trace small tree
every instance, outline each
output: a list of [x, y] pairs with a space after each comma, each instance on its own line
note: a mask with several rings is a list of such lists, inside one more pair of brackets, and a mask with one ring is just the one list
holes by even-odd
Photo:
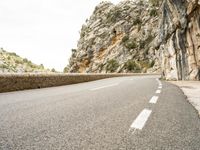
[[52, 67], [51, 72], [55, 72], [57, 71], [53, 68]]
[[67, 73], [69, 70], [68, 66], [67, 68], [66, 66], [63, 71], [65, 73]]
[[40, 64], [40, 68], [43, 69], [44, 69], [44, 65], [42, 64]]

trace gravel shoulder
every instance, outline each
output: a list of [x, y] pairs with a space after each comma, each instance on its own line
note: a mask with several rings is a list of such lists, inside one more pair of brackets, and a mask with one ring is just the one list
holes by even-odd
[[195, 107], [198, 112], [198, 113], [200, 117], [200, 82], [198, 81], [172, 81], [170, 82], [176, 85], [181, 88], [184, 93], [187, 97], [188, 101]]

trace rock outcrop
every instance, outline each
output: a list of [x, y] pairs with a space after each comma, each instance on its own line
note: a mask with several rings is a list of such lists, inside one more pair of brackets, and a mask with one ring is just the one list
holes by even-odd
[[200, 0], [164, 0], [162, 8], [162, 15], [160, 23], [160, 28], [158, 41], [158, 45], [160, 48], [160, 54], [162, 65], [162, 71], [163, 77], [169, 80], [200, 80]]
[[[103, 2], [97, 6], [94, 12], [90, 18], [82, 28], [81, 35], [77, 48], [72, 50], [72, 57], [70, 58], [69, 71], [72, 72], [148, 72], [162, 72], [163, 79], [172, 80], [200, 80], [200, 0], [147, 0], [141, 1], [137, 0], [129, 1], [123, 1], [117, 5], [107, 2]], [[158, 7], [162, 2], [162, 7]]]
[[8, 52], [4, 50], [1, 47], [0, 52], [0, 73], [26, 73], [24, 72], [39, 73], [43, 72], [49, 73], [50, 71], [50, 70], [43, 68], [45, 67], [41, 64], [42, 65], [37, 65], [33, 63], [27, 59], [26, 58], [22, 58], [15, 53]]
[[159, 7], [145, 0], [143, 1], [139, 0], [137, 1], [126, 0], [116, 5], [109, 2], [103, 2], [98, 5], [95, 9], [90, 19], [85, 22], [87, 23], [83, 25], [80, 34], [80, 38], [78, 42], [77, 49], [73, 49], [69, 64], [69, 72], [89, 73], [90, 72], [94, 73], [121, 72], [151, 72], [159, 72], [160, 66], [158, 59], [159, 52], [153, 48], [152, 42], [158, 33], [158, 15]]

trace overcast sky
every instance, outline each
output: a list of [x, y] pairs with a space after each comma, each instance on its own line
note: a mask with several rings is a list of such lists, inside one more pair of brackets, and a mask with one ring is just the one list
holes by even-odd
[[[19, 55], [27, 58], [37, 64], [43, 64], [49, 68], [54, 68], [60, 71], [68, 64], [68, 61], [71, 54], [71, 49], [76, 47], [77, 42], [79, 38], [79, 32], [82, 25], [85, 21], [92, 13], [96, 5], [102, 1], [100, 0], [0, 0], [0, 47], [2, 47], [8, 51], [15, 52]], [[121, 0], [110, 0], [116, 4]]]

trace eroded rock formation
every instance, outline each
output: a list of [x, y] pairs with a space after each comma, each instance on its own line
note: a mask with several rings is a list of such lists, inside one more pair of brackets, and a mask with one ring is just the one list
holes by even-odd
[[200, 80], [200, 0], [164, 0], [162, 10], [162, 15], [160, 23], [160, 28], [158, 41], [160, 48], [160, 54], [162, 65], [162, 71], [163, 77], [169, 80]]

